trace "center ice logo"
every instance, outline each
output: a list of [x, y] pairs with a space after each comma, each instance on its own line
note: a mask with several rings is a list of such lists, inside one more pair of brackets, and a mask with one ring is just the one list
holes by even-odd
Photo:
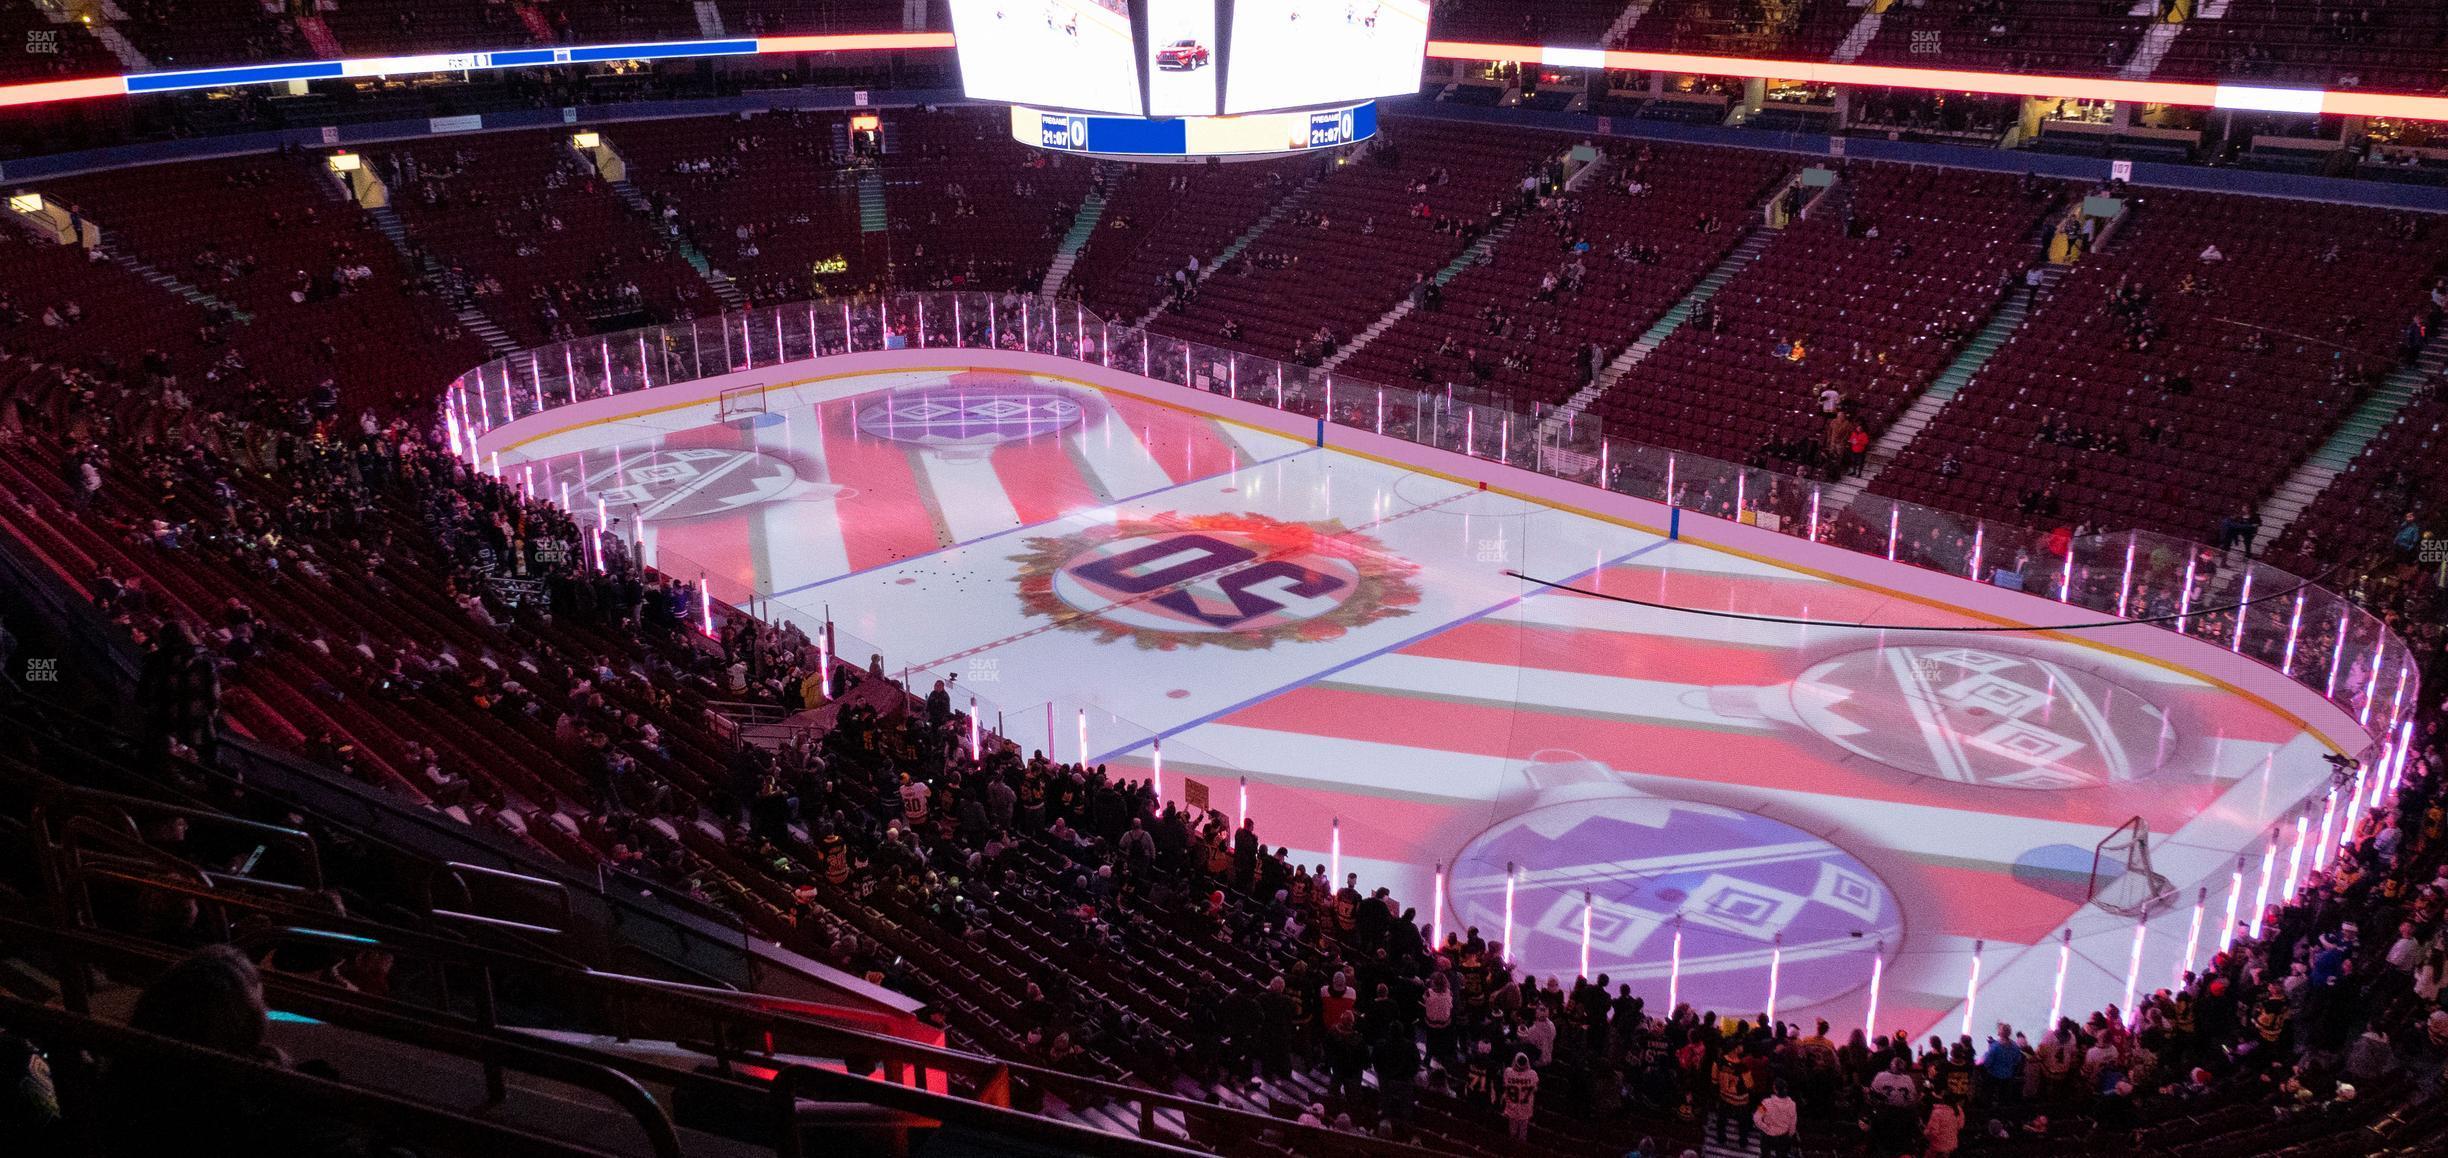
[[1374, 539], [1331, 523], [1291, 523], [1253, 515], [1166, 517], [1126, 521], [1068, 536], [1031, 539], [1019, 577], [1023, 610], [1068, 629], [1092, 632], [1107, 642], [1128, 636], [1142, 648], [1161, 649], [1212, 644], [1242, 650], [1272, 647], [1277, 641], [1335, 639], [1353, 628], [1407, 613], [1420, 597], [1410, 581], [1418, 567], [1387, 553]]

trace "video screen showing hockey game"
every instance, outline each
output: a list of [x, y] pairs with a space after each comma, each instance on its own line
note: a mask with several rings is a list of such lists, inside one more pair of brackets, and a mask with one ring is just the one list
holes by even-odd
[[951, 9], [964, 92], [970, 99], [1022, 103], [1055, 108], [1138, 115], [1142, 110], [1130, 18], [1124, 0], [952, 0]]
[[1225, 113], [1233, 114], [1416, 92], [1428, 34], [1430, 5], [1423, 0], [1239, 0], [1232, 21], [1230, 78], [1227, 82]]

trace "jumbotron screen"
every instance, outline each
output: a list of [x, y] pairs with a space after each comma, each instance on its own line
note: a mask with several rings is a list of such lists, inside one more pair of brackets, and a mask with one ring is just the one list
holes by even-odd
[[1138, 115], [1143, 109], [1132, 24], [1125, 0], [951, 0], [957, 55], [966, 95], [977, 100], [1038, 104], [1066, 109]]
[[1147, 0], [1148, 38], [1148, 114], [1155, 117], [1212, 116], [1218, 112], [1218, 77], [1221, 72], [1214, 0]]
[[1428, 36], [1430, 0], [1236, 0], [1221, 19], [1217, 0], [950, 0], [964, 93], [972, 99], [1068, 111], [1166, 118], [1214, 116], [1337, 105], [1417, 91]]
[[1235, 114], [1417, 92], [1428, 35], [1430, 6], [1427, 0], [1236, 0], [1232, 22], [1224, 113]]

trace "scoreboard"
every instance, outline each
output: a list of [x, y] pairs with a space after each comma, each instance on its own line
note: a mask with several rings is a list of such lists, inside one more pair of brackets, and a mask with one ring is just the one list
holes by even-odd
[[1051, 150], [1150, 161], [1215, 157], [1253, 159], [1317, 149], [1330, 149], [1367, 140], [1377, 133], [1377, 105], [1369, 101], [1327, 108], [1232, 116], [1154, 119], [1070, 113], [1016, 105], [1011, 110], [1013, 137], [1022, 143]]
[[971, 98], [1062, 112], [1157, 118], [1207, 117], [1354, 104], [1375, 97], [1416, 93], [1429, 37], [1430, 0], [950, 0], [956, 47], [965, 95]]

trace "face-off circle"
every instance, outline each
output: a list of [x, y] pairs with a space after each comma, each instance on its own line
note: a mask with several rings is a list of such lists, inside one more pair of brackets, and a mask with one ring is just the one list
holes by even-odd
[[615, 511], [630, 512], [640, 522], [680, 521], [730, 513], [786, 497], [802, 482], [791, 462], [760, 452], [713, 448], [659, 450], [604, 465], [587, 475], [582, 486], [590, 498], [598, 499]]
[[1056, 388], [1011, 382], [950, 385], [895, 392], [858, 407], [856, 425], [864, 436], [934, 449], [988, 449], [1068, 430], [1082, 423], [1086, 411], [1076, 396]]
[[1815, 664], [1791, 685], [1792, 708], [1806, 725], [1847, 750], [1895, 768], [1957, 783], [2034, 790], [2080, 789], [2136, 780], [2158, 772], [2170, 756], [2169, 722], [2162, 707], [2097, 673], [2028, 654], [1983, 646], [1899, 646], [1855, 651]]
[[1092, 632], [1107, 641], [1130, 637], [1141, 647], [1163, 650], [1210, 644], [1240, 649], [1265, 648], [1284, 640], [1331, 640], [1358, 626], [1406, 613], [1420, 598], [1410, 579], [1418, 567], [1389, 554], [1372, 538], [1331, 523], [1295, 523], [1248, 515], [1182, 517], [1170, 515], [1151, 520], [1130, 520], [1058, 538], [1031, 539], [1028, 553], [1016, 556], [1023, 609], [1067, 629]]
[[1905, 930], [1897, 898], [1889, 886], [1855, 856], [1815, 835], [1766, 816], [1713, 805], [1642, 795], [1627, 789], [1540, 802], [1495, 824], [1463, 846], [1450, 885], [1456, 918], [1491, 940], [1502, 937], [1507, 864], [1515, 866], [1512, 952], [1516, 968], [1525, 976], [1578, 976], [1587, 897], [1591, 972], [1653, 995], [1663, 992], [1675, 957], [1676, 918], [1681, 917], [1679, 1000], [1700, 1009], [1758, 1010], [1768, 993], [1771, 964], [1781, 946], [1777, 980], [1779, 1008], [1799, 1008], [1836, 998], [1868, 983], [1871, 955], [1882, 943], [1891, 958]]

